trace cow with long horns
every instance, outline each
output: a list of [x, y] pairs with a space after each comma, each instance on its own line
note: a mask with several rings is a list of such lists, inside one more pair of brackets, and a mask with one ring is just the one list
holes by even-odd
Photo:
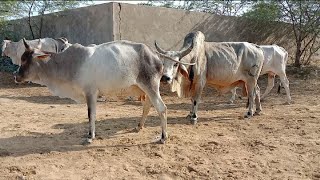
[[[173, 62], [165, 61], [164, 66], [164, 73], [161, 79], [171, 84], [172, 91], [177, 91], [178, 97], [187, 97], [191, 96], [192, 106], [190, 113], [188, 116], [192, 123], [196, 123], [198, 118], [197, 113], [201, 95], [203, 89], [206, 84], [215, 88], [222, 93], [228, 92], [235, 87], [238, 86], [242, 87], [243, 91], [243, 96], [248, 96], [248, 111], [245, 115], [245, 117], [250, 117], [261, 112], [260, 95], [259, 88], [257, 84], [257, 80], [261, 71], [263, 63], [263, 52], [259, 46], [245, 42], [205, 42], [205, 38], [203, 33], [199, 31], [190, 33], [185, 37], [183, 47], [181, 51], [164, 51], [155, 41], [155, 46], [158, 52], [166, 55], [181, 62], [195, 63], [195, 66], [187, 66]], [[254, 114], [253, 112], [254, 99], [256, 106], [256, 110]]]

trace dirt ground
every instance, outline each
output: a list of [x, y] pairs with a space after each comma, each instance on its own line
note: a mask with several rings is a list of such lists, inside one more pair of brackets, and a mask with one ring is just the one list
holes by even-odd
[[[0, 170], [0, 179], [141, 179], [282, 179], [320, 179], [320, 78], [314, 78], [306, 79], [289, 76], [292, 96], [294, 104], [284, 106], [285, 98], [284, 90], [277, 96], [275, 87], [263, 104], [263, 115], [254, 117], [247, 121], [241, 117], [246, 113], [245, 104], [246, 100], [238, 100], [234, 105], [226, 104], [227, 97], [217, 96], [214, 90], [206, 90], [199, 112], [199, 121], [197, 125], [191, 125], [185, 118], [189, 111], [190, 105], [190, 99], [180, 99], [167, 93], [163, 93], [163, 98], [168, 108], [168, 123], [169, 141], [164, 145], [154, 143], [160, 135], [160, 121], [153, 107], [150, 113], [144, 129], [138, 133], [131, 132], [138, 123], [142, 113], [142, 107], [138, 101], [104, 102], [99, 102], [97, 109], [97, 129], [98, 139], [88, 146], [81, 145], [88, 126], [86, 106], [82, 104], [77, 104], [68, 99], [61, 99], [50, 94], [47, 88], [30, 84], [18, 85], [14, 84], [11, 74], [0, 73]], [[264, 92], [266, 78], [262, 76], [260, 83]]]

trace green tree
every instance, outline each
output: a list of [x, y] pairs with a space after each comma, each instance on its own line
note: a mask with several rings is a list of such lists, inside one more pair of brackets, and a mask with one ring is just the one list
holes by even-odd
[[249, 10], [243, 14], [243, 17], [247, 17], [247, 18], [259, 21], [279, 21], [281, 18], [281, 8], [279, 4], [275, 2], [271, 1], [267, 2], [261, 1], [263, 2], [259, 2], [253, 5], [250, 10]]
[[320, 5], [318, 1], [292, 1], [287, 0], [283, 1], [262, 1], [257, 3], [247, 12], [243, 16], [251, 19], [259, 21], [259, 23], [263, 23], [273, 21], [278, 21], [287, 22], [292, 28], [293, 33], [295, 38], [295, 52], [294, 65], [297, 67], [310, 64], [312, 57], [320, 48], [319, 36], [320, 26]]
[[280, 2], [282, 10], [283, 16], [283, 20], [290, 23], [294, 33], [296, 45], [294, 66], [299, 67], [303, 64], [310, 64], [312, 55], [320, 49], [320, 3], [317, 1], [290, 1], [286, 0]]

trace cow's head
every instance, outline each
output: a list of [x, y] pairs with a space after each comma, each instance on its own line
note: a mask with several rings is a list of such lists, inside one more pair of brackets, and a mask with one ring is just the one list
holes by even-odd
[[36, 48], [33, 48], [29, 45], [28, 44], [24, 38], [23, 41], [25, 48], [25, 52], [22, 54], [21, 59], [21, 64], [16, 72], [14, 72], [14, 78], [16, 83], [20, 83], [26, 81], [34, 81], [37, 76], [37, 69], [40, 65], [40, 62], [43, 61], [47, 60], [51, 55], [51, 54], [44, 52], [43, 52]]
[[190, 53], [192, 49], [191, 46], [186, 47], [184, 48], [180, 51], [166, 51], [159, 47], [157, 43], [158, 42], [155, 42], [155, 46], [158, 53], [164, 55], [165, 59], [167, 58], [165, 57], [169, 57], [174, 60], [165, 60], [164, 63], [164, 68], [163, 75], [161, 79], [161, 82], [170, 84], [175, 77], [176, 79], [177, 73], [181, 73], [184, 77], [189, 78], [189, 75], [187, 69], [184, 64], [189, 65], [191, 65], [187, 63], [181, 62], [181, 59], [185, 56]]

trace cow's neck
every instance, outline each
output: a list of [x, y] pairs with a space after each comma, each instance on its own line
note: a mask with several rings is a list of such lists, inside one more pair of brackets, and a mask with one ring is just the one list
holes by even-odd
[[64, 78], [61, 65], [60, 65], [53, 60], [49, 60], [48, 62], [44, 61], [40, 61], [37, 63], [39, 63], [37, 71], [38, 73], [37, 75], [38, 79], [42, 85], [46, 85], [47, 86], [60, 82], [67, 81]]
[[37, 71], [38, 73], [35, 79], [36, 79], [36, 83], [47, 86], [51, 93], [62, 98], [70, 98], [76, 101], [77, 102], [84, 102], [83, 90], [79, 87], [80, 86], [71, 79], [74, 77], [70, 77], [63, 72], [67, 69], [63, 68], [64, 64], [60, 64], [56, 62], [50, 60], [49, 62], [39, 62], [39, 65]]

